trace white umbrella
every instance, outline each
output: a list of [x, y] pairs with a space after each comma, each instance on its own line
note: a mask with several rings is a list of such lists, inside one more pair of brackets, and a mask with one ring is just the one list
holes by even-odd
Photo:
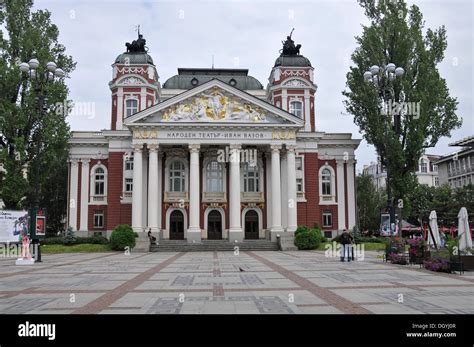
[[458, 215], [458, 235], [460, 235], [459, 244], [459, 250], [462, 251], [466, 249], [467, 248], [472, 248], [472, 240], [469, 227], [468, 220], [468, 215], [467, 211], [465, 207], [462, 207]]
[[[437, 218], [436, 211], [432, 210], [429, 216], [429, 225], [430, 225], [433, 236], [432, 238], [432, 236], [430, 232], [428, 232], [428, 243], [430, 246], [434, 246], [434, 242], [435, 241], [438, 248], [440, 247], [440, 238], [438, 226], [437, 222]], [[433, 237], [434, 239], [434, 241], [433, 242]]]

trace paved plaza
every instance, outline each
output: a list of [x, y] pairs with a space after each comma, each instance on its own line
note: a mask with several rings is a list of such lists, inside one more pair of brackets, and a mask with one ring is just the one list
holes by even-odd
[[326, 258], [323, 252], [300, 251], [296, 252], [262, 252], [241, 252], [237, 256], [232, 252], [150, 253], [95, 253], [44, 255], [43, 262], [30, 266], [14, 266], [15, 259], [9, 258], [0, 259], [0, 314], [89, 314], [210, 314], [214, 313], [227, 314], [345, 314], [393, 313], [398, 314], [474, 314], [474, 273], [456, 274], [441, 274], [427, 271], [415, 266], [403, 266], [384, 263], [375, 252], [365, 252], [365, 260], [342, 264], [337, 258]]

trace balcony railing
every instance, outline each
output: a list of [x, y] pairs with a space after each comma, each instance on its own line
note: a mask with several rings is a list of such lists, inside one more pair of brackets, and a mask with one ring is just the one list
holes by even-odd
[[202, 195], [202, 202], [210, 203], [215, 202], [225, 202], [227, 201], [226, 194], [225, 192], [203, 192]]
[[164, 195], [164, 202], [172, 203], [175, 202], [184, 202], [188, 201], [188, 192], [165, 192]]
[[264, 202], [264, 193], [262, 192], [241, 192], [241, 202]]

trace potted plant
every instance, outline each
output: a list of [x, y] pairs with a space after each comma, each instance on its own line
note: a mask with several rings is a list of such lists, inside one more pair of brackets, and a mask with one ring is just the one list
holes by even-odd
[[459, 240], [461, 235], [456, 236], [458, 237], [453, 238], [452, 236], [448, 235], [447, 236], [446, 247], [447, 247], [449, 254], [449, 263], [450, 271], [458, 271], [463, 272], [464, 270], [464, 266], [463, 262], [461, 258], [461, 253], [459, 250]]
[[385, 251], [385, 258], [387, 261], [390, 260], [392, 255], [395, 254], [403, 254], [405, 251], [405, 243], [403, 239], [399, 237], [395, 237], [390, 239], [389, 240], [386, 244]]
[[427, 244], [425, 240], [421, 237], [414, 237], [416, 238], [408, 239], [407, 242], [409, 246], [409, 259], [411, 264], [422, 264], [425, 259], [429, 256], [429, 252], [427, 250]]

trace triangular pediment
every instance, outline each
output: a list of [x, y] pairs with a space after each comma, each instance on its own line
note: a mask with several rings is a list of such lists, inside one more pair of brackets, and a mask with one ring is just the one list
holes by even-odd
[[231, 86], [219, 80], [215, 79], [200, 86], [184, 92], [151, 107], [126, 118], [124, 122], [126, 126], [158, 124], [162, 125], [171, 124], [213, 124], [266, 125], [286, 125], [292, 127], [301, 127], [305, 125], [303, 120], [265, 101]]

